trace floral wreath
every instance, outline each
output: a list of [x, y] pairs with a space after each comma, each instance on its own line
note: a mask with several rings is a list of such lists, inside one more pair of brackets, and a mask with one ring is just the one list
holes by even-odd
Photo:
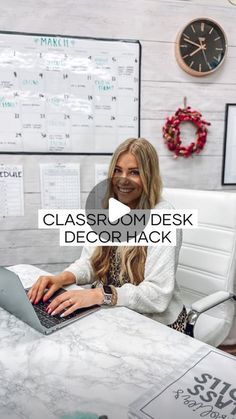
[[[169, 150], [175, 152], [174, 158], [177, 158], [179, 156], [188, 157], [194, 153], [199, 153], [203, 149], [207, 139], [207, 133], [208, 131], [206, 126], [211, 124], [200, 118], [203, 116], [198, 111], [192, 110], [189, 106], [182, 109], [178, 109], [173, 116], [167, 118], [166, 123], [163, 128], [163, 136]], [[181, 137], [180, 126], [181, 122], [191, 121], [197, 128], [196, 132], [197, 138], [196, 136], [195, 142], [191, 142], [188, 146], [182, 146]]]

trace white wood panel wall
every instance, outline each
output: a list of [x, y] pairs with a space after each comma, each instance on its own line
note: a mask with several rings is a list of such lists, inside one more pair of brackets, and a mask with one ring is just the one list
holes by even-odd
[[[236, 102], [236, 8], [226, 0], [95, 0], [57, 0], [57, 2], [50, 0], [10, 0], [1, 3], [0, 30], [26, 32], [116, 38], [140, 39], [142, 46], [142, 76], [141, 135], [150, 140], [156, 147], [160, 156], [162, 176], [166, 187], [181, 187], [201, 189], [229, 189], [221, 186], [221, 176], [225, 102]], [[54, 162], [79, 162], [81, 166], [81, 186], [83, 203], [88, 192], [94, 184], [94, 162], [105, 163], [109, 161], [109, 157], [64, 156], [36, 156], [0, 155], [0, 163], [22, 164], [24, 169], [24, 178], [25, 216], [0, 219], [0, 265], [11, 265], [21, 263], [29, 263], [46, 269], [53, 273], [59, 271], [80, 255], [80, 248], [60, 248], [58, 244], [59, 236], [57, 231], [37, 230], [37, 210], [40, 206], [39, 163]], [[193, 78], [182, 71], [175, 62], [174, 45], [178, 31], [190, 20], [198, 17], [207, 17], [215, 19], [225, 30], [228, 38], [229, 47], [227, 61], [215, 74], [204, 78]], [[206, 119], [211, 123], [207, 144], [202, 154], [188, 159], [174, 159], [163, 143], [161, 128], [167, 116], [183, 105], [183, 96], [187, 96], [189, 106], [201, 111]], [[188, 126], [183, 132], [183, 137], [189, 142], [189, 135], [195, 131]]]

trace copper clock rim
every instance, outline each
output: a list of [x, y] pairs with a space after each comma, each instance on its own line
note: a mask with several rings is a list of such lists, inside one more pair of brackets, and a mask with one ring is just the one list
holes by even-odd
[[[189, 74], [194, 76], [203, 77], [207, 75], [211, 74], [218, 70], [224, 62], [227, 54], [228, 48], [228, 42], [226, 34], [224, 30], [220, 24], [218, 22], [211, 18], [205, 17], [199, 17], [201, 18], [196, 18], [188, 22], [179, 32], [176, 39], [175, 44], [175, 54], [177, 62], [182, 69]], [[196, 70], [191, 69], [184, 61], [180, 52], [180, 39], [185, 29], [190, 25], [195, 22], [201, 21], [205, 20], [210, 22], [216, 25], [221, 31], [224, 37], [225, 41], [225, 53], [220, 63], [214, 69], [204, 72], [200, 72]]]

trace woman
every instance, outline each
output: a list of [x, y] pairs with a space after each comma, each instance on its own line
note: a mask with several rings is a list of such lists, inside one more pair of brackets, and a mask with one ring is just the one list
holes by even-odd
[[[37, 304], [41, 298], [46, 302], [60, 287], [75, 283], [79, 285], [92, 284], [92, 288], [67, 292], [56, 297], [48, 306], [48, 314], [66, 316], [81, 307], [87, 307], [97, 304], [108, 304], [127, 307], [178, 330], [184, 331], [186, 318], [186, 312], [175, 277], [182, 237], [182, 231], [177, 229], [176, 246], [138, 246], [134, 247], [128, 246], [119, 247], [113, 246], [85, 247], [82, 252], [81, 257], [73, 263], [63, 272], [54, 276], [41, 276], [29, 291], [28, 295], [32, 303]], [[168, 209], [173, 208], [169, 203], [161, 199], [161, 181], [158, 157], [154, 148], [146, 139], [129, 139], [123, 142], [114, 153], [109, 168], [108, 176], [112, 181], [112, 189], [109, 194], [133, 209]], [[45, 294], [45, 288], [49, 289]]]

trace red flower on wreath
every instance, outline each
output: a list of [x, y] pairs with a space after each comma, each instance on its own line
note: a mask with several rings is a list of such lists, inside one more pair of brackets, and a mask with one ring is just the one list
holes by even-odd
[[[199, 153], [204, 148], [207, 138], [207, 125], [212, 125], [201, 118], [203, 116], [197, 111], [193, 110], [189, 107], [187, 107], [183, 109], [179, 108], [172, 117], [168, 117], [165, 124], [163, 128], [163, 136], [169, 150], [175, 152], [175, 159], [179, 156], [188, 157], [194, 153]], [[196, 132], [196, 137], [195, 141], [192, 141], [187, 147], [180, 145], [182, 144], [181, 139], [180, 124], [187, 121], [191, 122], [197, 127]]]

